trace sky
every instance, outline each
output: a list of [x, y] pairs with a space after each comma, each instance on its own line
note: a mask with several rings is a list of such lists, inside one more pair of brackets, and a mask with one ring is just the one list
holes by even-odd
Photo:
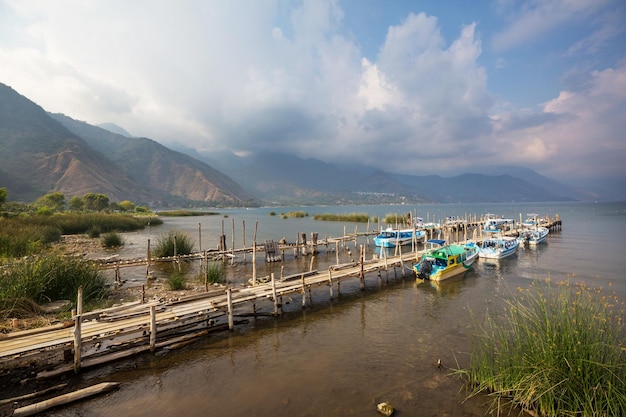
[[46, 109], [92, 124], [115, 123], [136, 136], [148, 137], [170, 147], [184, 146], [203, 151], [231, 150], [241, 156], [260, 151], [284, 152], [337, 164], [360, 163], [397, 173], [449, 175], [503, 165], [523, 166], [570, 185], [608, 179], [626, 179], [626, 3], [622, 0], [424, 0], [54, 0], [0, 0], [0, 81]]

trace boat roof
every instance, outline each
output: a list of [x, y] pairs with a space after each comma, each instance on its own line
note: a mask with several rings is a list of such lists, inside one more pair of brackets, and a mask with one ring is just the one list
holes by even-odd
[[427, 242], [435, 243], [441, 245], [445, 245], [446, 241], [441, 239], [429, 239]]

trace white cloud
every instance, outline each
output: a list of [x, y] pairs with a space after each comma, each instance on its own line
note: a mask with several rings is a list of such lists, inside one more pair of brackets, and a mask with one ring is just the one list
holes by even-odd
[[[492, 45], [496, 51], [500, 51], [515, 47], [521, 44], [539, 39], [565, 22], [575, 19], [585, 19], [590, 12], [598, 9], [605, 4], [607, 0], [533, 0], [524, 3], [520, 10], [515, 3], [505, 6], [509, 23], [505, 30], [495, 35], [492, 40]], [[512, 9], [508, 7], [515, 5], [516, 7]]]
[[[618, 172], [615, 161], [624, 155], [616, 132], [624, 128], [623, 65], [591, 74], [583, 92], [568, 88], [541, 109], [515, 109], [490, 95], [486, 69], [478, 63], [483, 51], [476, 24], [468, 21], [449, 42], [443, 37], [438, 18], [422, 13], [408, 13], [400, 23], [391, 25], [375, 59], [365, 59], [352, 35], [345, 27], [340, 1], [259, 0], [203, 1], [71, 1], [5, 0], [12, 17], [0, 32], [0, 80], [49, 110], [92, 123], [114, 122], [136, 135], [148, 136], [163, 143], [181, 142], [199, 149], [230, 149], [243, 153], [263, 149], [278, 150], [329, 161], [358, 161], [375, 165], [381, 160], [395, 160], [393, 171], [411, 173], [443, 173], [477, 165], [511, 163], [539, 168], [565, 177], [569, 172], [582, 173], [581, 165], [591, 156], [605, 158], [594, 146], [598, 143], [615, 151], [608, 162], [595, 164]], [[499, 40], [504, 48], [529, 38], [524, 21], [539, 33], [594, 7], [590, 2], [561, 0], [531, 2]], [[552, 21], [543, 15], [553, 10]]]

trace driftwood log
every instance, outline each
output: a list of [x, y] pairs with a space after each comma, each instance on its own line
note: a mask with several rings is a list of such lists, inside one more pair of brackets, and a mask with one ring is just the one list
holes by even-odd
[[85, 398], [112, 390], [118, 387], [120, 383], [112, 382], [105, 382], [93, 386], [62, 395], [26, 406], [15, 409], [13, 416], [16, 417], [31, 416], [37, 414], [54, 407], [70, 403]]

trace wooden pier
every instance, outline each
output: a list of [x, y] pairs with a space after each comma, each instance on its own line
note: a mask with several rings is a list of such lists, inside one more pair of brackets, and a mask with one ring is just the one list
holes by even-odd
[[[217, 330], [233, 329], [237, 318], [259, 315], [278, 315], [282, 314], [283, 298], [296, 294], [300, 295], [303, 309], [307, 304], [307, 297], [315, 287], [328, 287], [330, 300], [339, 295], [342, 283], [348, 280], [360, 279], [361, 290], [365, 288], [365, 275], [376, 272], [382, 282], [384, 273], [388, 279], [390, 269], [397, 276], [397, 269], [413, 262], [417, 252], [386, 258], [367, 261], [363, 259], [364, 251], [362, 245], [360, 262], [332, 266], [326, 271], [309, 271], [278, 279], [272, 274], [271, 281], [241, 288], [218, 288], [208, 292], [171, 301], [134, 302], [117, 307], [86, 313], [77, 312], [72, 320], [58, 325], [0, 335], [0, 373], [21, 368], [40, 369], [36, 378], [46, 378], [100, 364], [139, 353], [177, 345]], [[269, 303], [270, 312], [258, 313], [259, 305]]]
[[[394, 255], [387, 257], [383, 250], [380, 257], [366, 258], [364, 245], [359, 246], [358, 261], [341, 264], [337, 263], [323, 271], [309, 270], [287, 276], [276, 277], [273, 273], [268, 279], [251, 278], [251, 285], [239, 287], [208, 287], [206, 292], [169, 301], [161, 300], [139, 301], [96, 311], [82, 313], [82, 295], [78, 293], [76, 314], [66, 322], [42, 328], [14, 332], [0, 335], [0, 375], [23, 369], [36, 370], [36, 378], [49, 378], [68, 372], [78, 372], [83, 369], [140, 353], [166, 348], [173, 349], [215, 331], [231, 329], [247, 317], [256, 316], [279, 316], [283, 313], [284, 297], [299, 298], [303, 309], [313, 300], [311, 293], [314, 288], [327, 287], [330, 301], [339, 296], [342, 284], [351, 281], [359, 285], [361, 290], [366, 289], [366, 277], [376, 274], [378, 283], [387, 282], [392, 270], [394, 278], [404, 277], [406, 272], [413, 278], [412, 266], [421, 254], [415, 242], [411, 247], [398, 247]], [[236, 250], [206, 251], [188, 256], [160, 259], [123, 260], [113, 259], [99, 262], [102, 268], [114, 268], [143, 265], [161, 261], [197, 260], [251, 252], [255, 263], [257, 250], [267, 251], [273, 259], [266, 257], [266, 262], [284, 258], [285, 251], [293, 251], [294, 255], [303, 254], [314, 255], [322, 247], [334, 252], [348, 242], [354, 242], [356, 252], [356, 233], [339, 238], [307, 241], [292, 245], [285, 242], [272, 243]], [[482, 237], [481, 221], [474, 220], [445, 225], [439, 230], [430, 232], [429, 238], [440, 235], [451, 242], [480, 241]], [[543, 224], [553, 230], [561, 229], [561, 221], [558, 217], [554, 220], [547, 219]], [[517, 229], [510, 229], [508, 234], [518, 233]]]

